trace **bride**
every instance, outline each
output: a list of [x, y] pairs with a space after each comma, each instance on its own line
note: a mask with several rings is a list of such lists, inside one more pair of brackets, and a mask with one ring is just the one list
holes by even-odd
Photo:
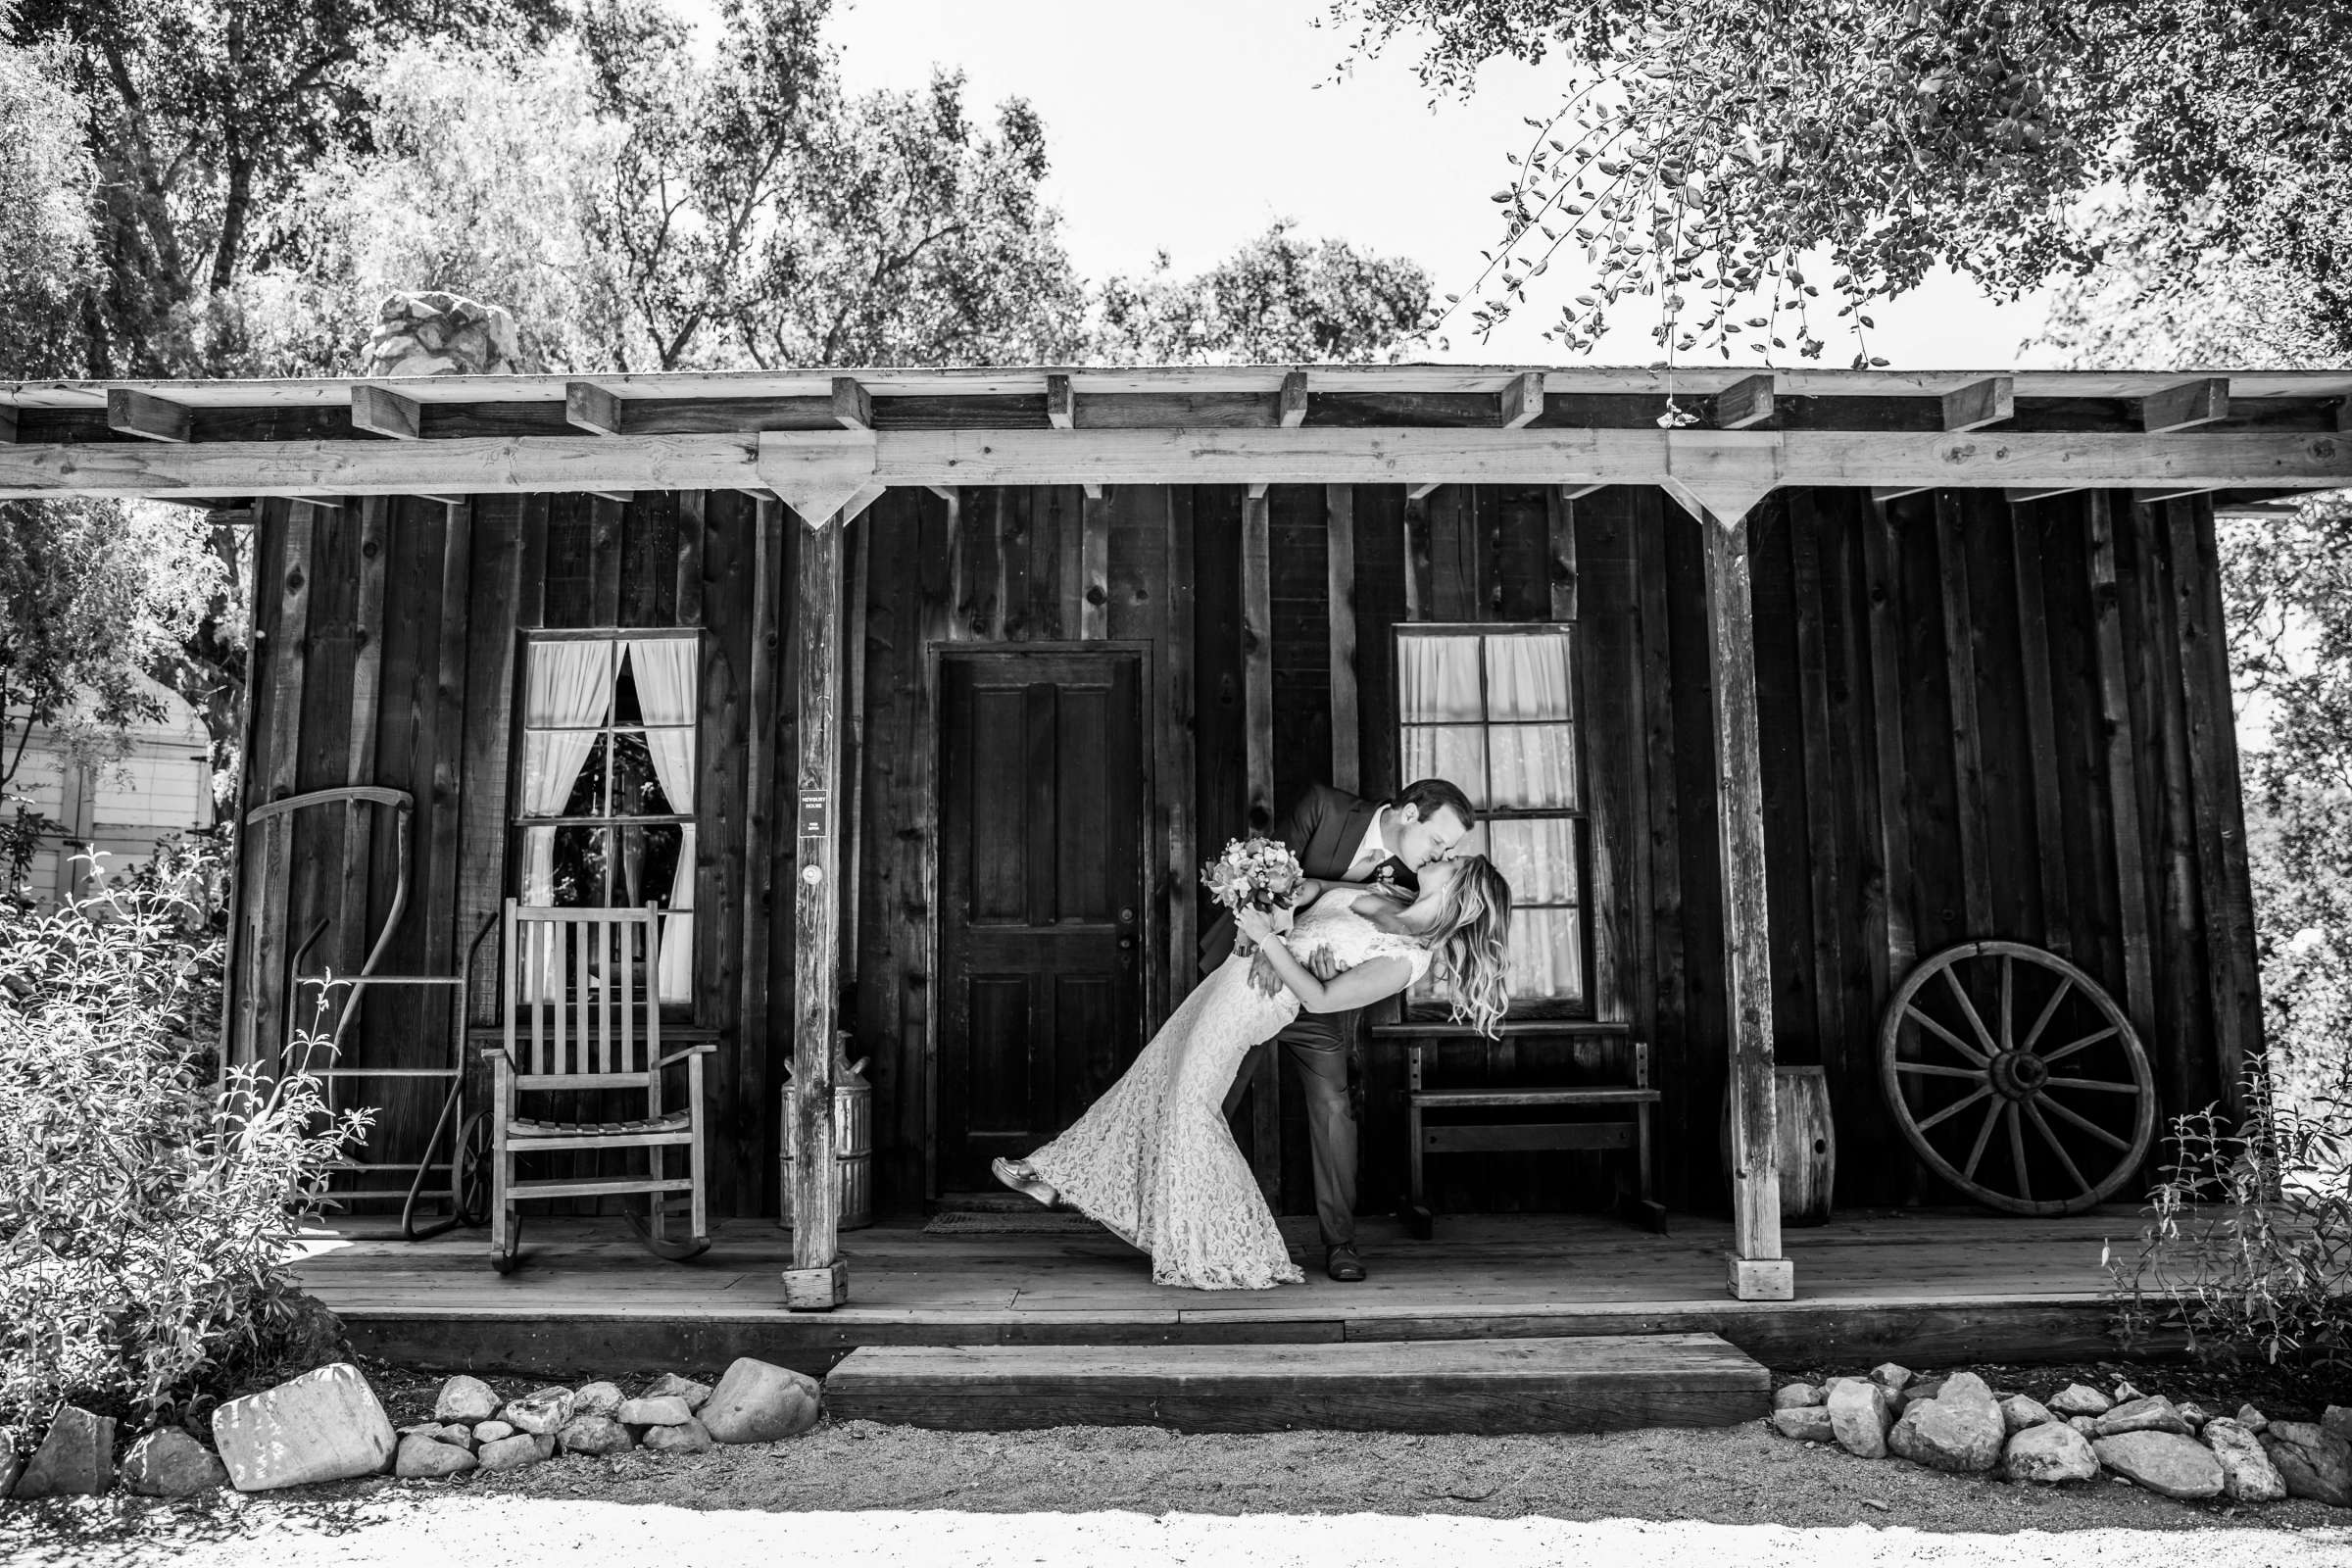
[[[1202, 1289], [1260, 1289], [1303, 1279], [1222, 1115], [1222, 1100], [1241, 1062], [1254, 1045], [1279, 1033], [1302, 1008], [1320, 1013], [1356, 1009], [1408, 989], [1437, 961], [1449, 989], [1454, 1018], [1494, 1035], [1507, 1005], [1505, 956], [1511, 906], [1510, 887], [1484, 856], [1472, 856], [1422, 866], [1417, 896], [1406, 906], [1353, 884], [1303, 882], [1298, 895], [1302, 916], [1240, 909], [1236, 925], [1262, 953], [1281, 982], [1270, 995], [1251, 983], [1252, 958], [1237, 953], [1194, 990], [1126, 1072], [1069, 1130], [1023, 1160], [997, 1159], [991, 1167], [1000, 1181], [1045, 1203], [1070, 1203], [1152, 1256], [1154, 1282]], [[1345, 971], [1321, 981], [1294, 956], [1285, 932], [1307, 952], [1324, 948]]]

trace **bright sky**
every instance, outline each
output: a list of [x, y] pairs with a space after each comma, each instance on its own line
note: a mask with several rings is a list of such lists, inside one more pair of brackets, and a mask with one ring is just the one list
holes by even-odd
[[[964, 69], [976, 106], [1025, 96], [1044, 118], [1054, 167], [1051, 184], [1076, 267], [1088, 278], [1144, 270], [1160, 248], [1185, 271], [1208, 266], [1277, 218], [1297, 219], [1309, 237], [1336, 236], [1423, 263], [1446, 292], [1466, 292], [1498, 229], [1489, 194], [1508, 181], [1504, 156], [1529, 134], [1520, 118], [1549, 106], [1546, 73], [1518, 67], [1490, 70], [1474, 101], [1431, 104], [1402, 49], [1335, 81], [1347, 35], [1315, 24], [1326, 9], [1316, 0], [843, 0], [831, 29], [852, 88], [921, 86], [935, 64]], [[1876, 311], [1872, 350], [1901, 368], [1994, 368], [2047, 362], [2018, 350], [2042, 318], [2036, 303], [1995, 307], [1969, 284], [1947, 276]], [[1572, 286], [1539, 309], [1534, 304], [1482, 346], [1468, 330], [1451, 330], [1446, 360], [1553, 364], [1567, 357], [1540, 334]], [[1595, 361], [1644, 364], [1655, 356], [1643, 320], [1610, 336]], [[1847, 339], [1833, 336], [1823, 364], [1842, 364], [1853, 352]], [[686, 15], [709, 16], [709, 0], [673, 0]]]

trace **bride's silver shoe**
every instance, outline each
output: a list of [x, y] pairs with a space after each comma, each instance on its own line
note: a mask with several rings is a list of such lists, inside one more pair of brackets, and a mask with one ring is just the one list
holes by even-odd
[[1004, 1185], [1030, 1198], [1044, 1206], [1053, 1207], [1059, 1200], [1056, 1190], [1037, 1177], [1035, 1170], [1025, 1162], [997, 1157], [991, 1164], [992, 1174]]

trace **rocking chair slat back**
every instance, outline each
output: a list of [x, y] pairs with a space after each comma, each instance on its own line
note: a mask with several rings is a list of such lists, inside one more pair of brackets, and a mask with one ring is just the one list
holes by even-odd
[[506, 954], [514, 1004], [506, 1010], [507, 1053], [516, 1071], [528, 1078], [642, 1080], [660, 1059], [660, 1011], [654, 1002], [661, 948], [659, 908], [538, 908], [509, 903]]

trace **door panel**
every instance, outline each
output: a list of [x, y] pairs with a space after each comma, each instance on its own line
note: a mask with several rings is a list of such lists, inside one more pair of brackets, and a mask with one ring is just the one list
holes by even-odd
[[943, 660], [939, 1178], [943, 1191], [988, 1190], [990, 1158], [1022, 1155], [1064, 1129], [1115, 1080], [1143, 1044], [1143, 891], [1140, 853], [1148, 793], [1140, 710], [1140, 656], [1130, 652], [1007, 651], [950, 655]]

